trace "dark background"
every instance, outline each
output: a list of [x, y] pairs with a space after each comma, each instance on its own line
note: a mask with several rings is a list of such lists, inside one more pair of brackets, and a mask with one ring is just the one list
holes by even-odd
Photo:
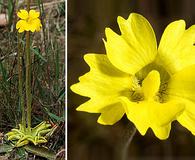
[[[102, 38], [105, 37], [104, 33], [105, 27], [111, 27], [115, 32], [120, 33], [117, 22], [117, 16], [121, 16], [127, 19], [128, 15], [132, 12], [136, 12], [141, 14], [149, 20], [155, 31], [158, 42], [166, 26], [171, 22], [180, 19], [184, 19], [188, 27], [195, 22], [195, 0], [69, 0], [68, 3], [68, 87], [74, 83], [78, 82], [78, 77], [90, 70], [83, 59], [83, 55], [87, 53], [105, 53], [105, 49], [103, 43]], [[78, 112], [74, 109], [88, 99], [75, 94], [68, 89], [68, 159], [73, 160], [120, 160], [122, 151], [124, 150], [124, 146], [132, 130], [132, 123], [128, 121], [125, 116], [117, 124], [110, 126], [104, 126], [96, 123], [99, 114], [91, 114], [83, 112]], [[170, 136], [166, 141], [162, 141], [156, 138], [150, 129], [145, 136], [142, 136], [137, 132], [128, 150], [128, 155], [129, 159], [138, 160], [153, 159], [178, 160], [195, 159], [195, 138], [189, 131], [182, 127], [177, 122], [173, 122]]]

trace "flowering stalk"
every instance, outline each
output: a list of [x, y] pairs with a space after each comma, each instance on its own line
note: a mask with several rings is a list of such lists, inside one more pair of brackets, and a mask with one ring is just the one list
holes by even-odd
[[30, 133], [31, 123], [31, 98], [32, 100], [31, 95], [31, 65], [30, 50], [30, 35], [29, 31], [27, 32], [26, 33], [26, 92], [27, 108], [27, 116], [28, 130]]
[[136, 132], [136, 129], [133, 125], [133, 129], [132, 127], [129, 133], [130, 134], [126, 142], [122, 151], [122, 160], [127, 160], [128, 156], [128, 151], [134, 136], [135, 136]]
[[18, 77], [19, 83], [18, 87], [19, 91], [19, 101], [21, 109], [22, 115], [22, 117], [21, 122], [23, 126], [26, 126], [25, 115], [24, 101], [23, 86], [23, 78], [22, 63], [22, 59], [23, 55], [21, 45], [21, 34], [18, 33]]
[[[28, 30], [26, 33], [26, 92], [27, 108], [27, 120], [28, 128], [28, 132], [31, 132], [31, 99], [32, 101], [31, 92], [31, 64], [30, 49], [30, 33]], [[27, 0], [27, 10], [29, 13], [30, 7], [30, 0]]]
[[27, 10], [29, 13], [30, 7], [30, 0], [27, 0]]

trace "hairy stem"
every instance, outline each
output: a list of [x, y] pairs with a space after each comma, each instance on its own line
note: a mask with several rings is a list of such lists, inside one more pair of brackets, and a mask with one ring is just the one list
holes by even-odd
[[21, 34], [18, 33], [18, 55], [17, 53], [18, 59], [18, 79], [19, 83], [18, 81], [19, 85], [18, 83], [19, 97], [19, 102], [22, 114], [21, 122], [22, 126], [26, 127], [25, 112], [24, 101], [23, 86], [23, 61], [22, 63], [23, 57], [22, 47], [21, 38]]

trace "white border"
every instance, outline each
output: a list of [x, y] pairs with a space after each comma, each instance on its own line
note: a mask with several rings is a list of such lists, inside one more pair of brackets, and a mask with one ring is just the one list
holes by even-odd
[[67, 26], [68, 22], [66, 21], [68, 21], [67, 14], [67, 8], [68, 8], [67, 4], [67, 0], [65, 0], [65, 160], [68, 160], [68, 137], [67, 139], [68, 135], [68, 114], [67, 99], [68, 96], [67, 95], [68, 91], [67, 93], [67, 78], [68, 72], [67, 65], [68, 67], [67, 62], [67, 44], [68, 46], [67, 39], [68, 28]]

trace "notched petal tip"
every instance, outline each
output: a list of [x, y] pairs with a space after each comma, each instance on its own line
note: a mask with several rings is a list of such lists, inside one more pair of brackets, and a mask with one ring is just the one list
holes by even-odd
[[77, 86], [78, 83], [74, 84], [70, 86], [71, 91], [72, 91], [76, 93], [78, 87]]
[[142, 22], [148, 22], [149, 23], [147, 19], [145, 17], [138, 13], [134, 13], [134, 12], [130, 14], [127, 20], [128, 21], [133, 21], [131, 22], [139, 20], [140, 21], [141, 20], [145, 20]]
[[125, 113], [123, 107], [122, 107], [120, 102], [116, 102], [118, 103], [112, 104], [104, 108], [102, 108], [101, 113], [101, 114], [98, 119], [97, 122], [103, 125], [112, 125], [119, 121], [124, 115]]
[[184, 28], [186, 28], [186, 25], [185, 20], [181, 19], [174, 21], [169, 24], [170, 25], [179, 25], [183, 27]]
[[77, 106], [76, 111], [84, 111], [80, 108], [82, 107], [78, 107]]
[[17, 11], [17, 16], [22, 19], [27, 19], [29, 14], [28, 13], [26, 10], [22, 9], [18, 12]]
[[127, 22], [127, 20], [120, 16], [117, 17], [117, 22], [119, 25], [124, 23], [126, 20]]
[[165, 126], [155, 126], [150, 129], [152, 129], [155, 136], [161, 140], [167, 140], [165, 139], [169, 138], [171, 128], [171, 124], [169, 124]]
[[113, 122], [106, 122], [102, 119], [101, 115], [100, 115], [97, 121], [97, 123], [101, 124], [102, 125], [113, 125], [115, 123]]
[[105, 29], [106, 41], [108, 41], [108, 37], [111, 37], [117, 35], [111, 28], [107, 27]]
[[17, 31], [20, 33], [24, 32], [25, 30], [21, 28]]
[[84, 55], [83, 58], [85, 62], [88, 62], [91, 56], [91, 55], [95, 55], [91, 53], [88, 53]]
[[30, 10], [29, 12], [29, 16], [34, 19], [39, 17], [40, 16], [40, 12], [39, 12], [35, 10]]
[[93, 53], [86, 53], [83, 57], [84, 61], [88, 63], [87, 64], [91, 62], [93, 60], [97, 59], [97, 57], [103, 56], [107, 56], [105, 54]]

